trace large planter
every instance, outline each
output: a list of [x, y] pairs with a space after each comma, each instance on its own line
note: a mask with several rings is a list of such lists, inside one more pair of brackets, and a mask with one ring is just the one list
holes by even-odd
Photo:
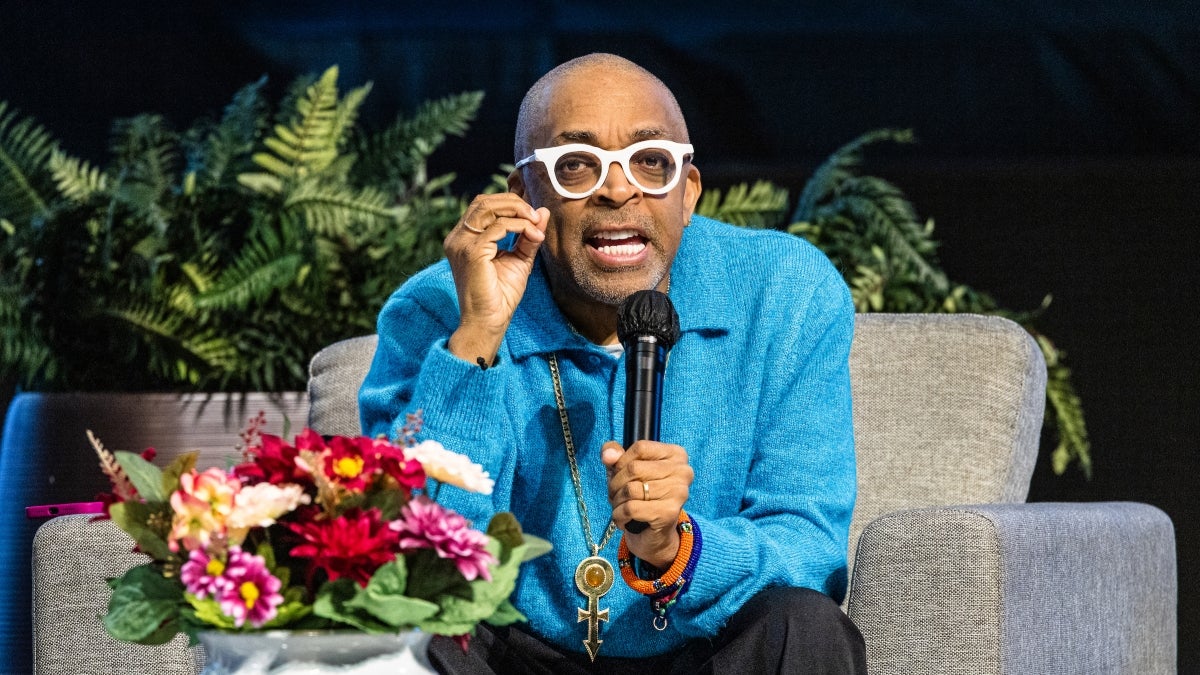
[[427, 656], [430, 634], [412, 631], [394, 635], [369, 634], [349, 632], [312, 632], [268, 631], [260, 633], [241, 633], [205, 632], [199, 636], [207, 654], [207, 664], [203, 675], [369, 675], [384, 673], [391, 675], [422, 675], [434, 673]]
[[31, 633], [30, 552], [33, 535], [41, 521], [26, 519], [25, 506], [90, 501], [110, 487], [85, 434], [90, 428], [110, 450], [140, 451], [154, 446], [163, 462], [184, 451], [199, 450], [199, 467], [223, 466], [239, 457], [237, 433], [245, 427], [248, 418], [263, 410], [268, 420], [267, 432], [282, 434], [285, 420], [290, 421], [292, 433], [299, 431], [307, 422], [308, 400], [304, 393], [270, 394], [58, 394], [24, 393], [16, 395], [8, 406], [0, 448], [0, 654], [8, 658], [5, 666], [13, 672], [30, 672]]

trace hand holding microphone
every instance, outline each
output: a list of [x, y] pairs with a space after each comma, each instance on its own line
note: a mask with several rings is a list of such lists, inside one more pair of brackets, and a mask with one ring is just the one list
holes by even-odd
[[683, 447], [659, 442], [663, 386], [667, 356], [680, 334], [678, 317], [668, 297], [658, 291], [639, 291], [624, 301], [618, 310], [618, 337], [624, 346], [626, 362], [626, 390], [623, 452], [615, 443], [606, 444], [602, 459], [609, 469], [609, 493], [614, 519], [631, 537], [628, 541], [633, 554], [652, 564], [672, 561], [678, 545], [675, 524], [680, 510], [686, 501], [694, 475]]

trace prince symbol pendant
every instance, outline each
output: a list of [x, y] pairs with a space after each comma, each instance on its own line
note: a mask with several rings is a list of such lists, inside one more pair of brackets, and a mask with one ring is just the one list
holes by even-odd
[[588, 636], [583, 642], [592, 661], [594, 661], [603, 642], [599, 637], [600, 630], [599, 621], [609, 621], [609, 608], [599, 609], [599, 599], [609, 591], [614, 581], [614, 571], [612, 565], [604, 558], [595, 555], [580, 561], [575, 573], [575, 582], [579, 591], [588, 597], [587, 609], [577, 608], [577, 622], [588, 621]]

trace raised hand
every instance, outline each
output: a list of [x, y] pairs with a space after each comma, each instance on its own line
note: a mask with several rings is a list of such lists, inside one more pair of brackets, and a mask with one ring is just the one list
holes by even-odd
[[658, 568], [668, 568], [678, 552], [679, 537], [675, 527], [681, 510], [688, 497], [694, 474], [689, 464], [687, 451], [680, 446], [640, 439], [627, 450], [614, 441], [604, 444], [601, 458], [607, 468], [609, 495], [613, 519], [622, 530], [631, 519], [648, 523], [649, 527], [636, 535], [626, 530], [623, 536], [632, 554]]
[[[550, 215], [546, 208], [535, 209], [515, 193], [478, 195], [444, 241], [444, 250], [452, 270], [461, 312], [460, 324], [448, 342], [449, 351], [471, 363], [482, 357], [488, 364], [492, 362], [524, 291], [539, 247], [543, 240]], [[519, 235], [512, 250], [501, 250], [497, 243], [510, 233]]]

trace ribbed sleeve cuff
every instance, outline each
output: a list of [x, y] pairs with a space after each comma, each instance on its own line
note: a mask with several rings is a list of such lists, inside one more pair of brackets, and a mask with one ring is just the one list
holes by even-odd
[[754, 575], [758, 563], [753, 543], [747, 541], [745, 534], [723, 527], [710, 519], [691, 514], [703, 537], [703, 548], [687, 590], [681, 595], [676, 611], [688, 617], [687, 621], [675, 624], [678, 628], [688, 625], [687, 634], [712, 635], [720, 629], [746, 598], [735, 598], [731, 592], [743, 588], [745, 579]]
[[[502, 359], [484, 371], [478, 364], [467, 362], [448, 352], [444, 338], [430, 350], [420, 370], [420, 378], [414, 391], [413, 402], [420, 407], [426, 429], [439, 436], [449, 435], [464, 441], [477, 441], [496, 434], [495, 425], [502, 422], [506, 373], [513, 367]], [[404, 420], [398, 420], [397, 424], [402, 425]]]

